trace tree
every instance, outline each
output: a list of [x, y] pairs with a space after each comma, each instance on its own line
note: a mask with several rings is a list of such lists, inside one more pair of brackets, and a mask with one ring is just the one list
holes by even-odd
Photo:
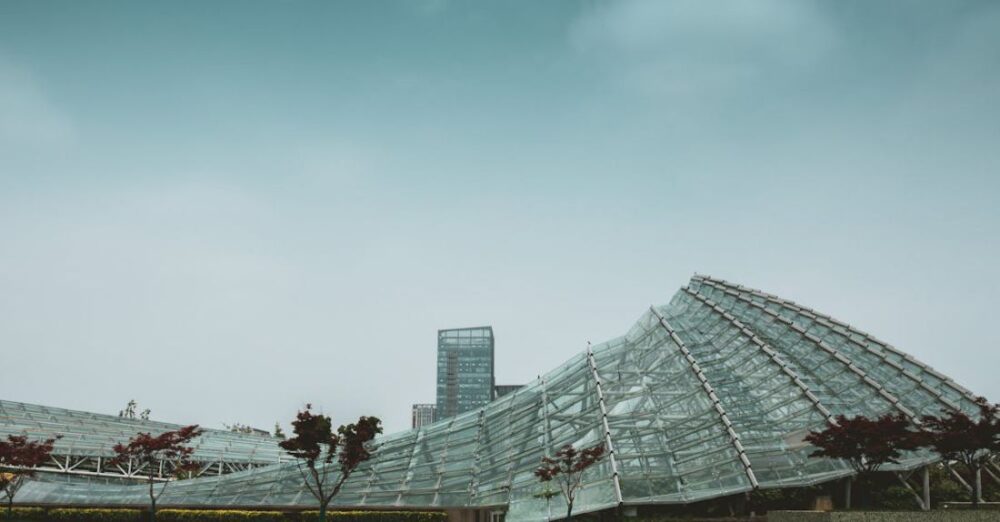
[[541, 482], [557, 481], [560, 490], [567, 504], [567, 512], [566, 519], [570, 519], [575, 499], [581, 483], [583, 472], [602, 458], [605, 452], [603, 442], [589, 448], [578, 450], [568, 443], [557, 451], [554, 458], [546, 456], [541, 459], [542, 464], [534, 473]]
[[922, 420], [926, 435], [925, 445], [934, 449], [945, 461], [959, 461], [972, 476], [974, 485], [971, 500], [973, 508], [977, 508], [982, 494], [981, 471], [992, 455], [1000, 450], [1000, 405], [989, 404], [984, 397], [977, 397], [976, 402], [979, 409], [979, 418], [974, 420], [964, 412], [952, 411], [943, 416], [924, 416]]
[[[127, 404], [125, 410], [120, 410], [118, 416], [122, 418], [134, 419], [138, 418], [136, 413], [139, 404], [132, 398]], [[141, 420], [149, 420], [151, 412], [151, 410], [147, 408], [141, 412], [138, 416]]]
[[[835, 417], [836, 423], [819, 432], [811, 432], [803, 439], [817, 448], [810, 456], [840, 459], [848, 462], [856, 474], [858, 481], [863, 484], [886, 463], [897, 463], [902, 451], [913, 450], [920, 446], [921, 440], [919, 433], [912, 430], [912, 424], [908, 418], [902, 414], [894, 415], [887, 414], [873, 420], [863, 416], [848, 418], [842, 415]], [[848, 508], [850, 508], [850, 501], [848, 496]]]
[[[357, 466], [371, 457], [366, 444], [382, 431], [379, 418], [362, 416], [353, 424], [342, 425], [333, 434], [331, 418], [322, 414], [314, 415], [311, 411], [311, 405], [307, 404], [305, 410], [299, 412], [292, 423], [294, 436], [280, 442], [279, 446], [296, 459], [297, 466], [310, 493], [316, 498], [320, 505], [319, 521], [324, 522], [327, 509], [330, 503]], [[329, 484], [329, 473], [334, 460], [337, 460], [339, 473], [335, 481]]]
[[272, 437], [281, 440], [285, 440], [286, 436], [283, 430], [278, 422], [275, 422], [274, 431]]
[[[132, 464], [134, 469], [143, 470], [148, 481], [148, 491], [150, 499], [150, 522], [155, 521], [156, 503], [167, 487], [169, 480], [164, 480], [158, 491], [154, 486], [161, 469], [167, 476], [160, 476], [161, 479], [182, 476], [193, 471], [198, 466], [190, 458], [194, 449], [188, 445], [192, 440], [202, 434], [202, 430], [196, 425], [190, 425], [177, 430], [165, 432], [159, 435], [152, 435], [148, 433], [139, 433], [130, 439], [127, 444], [117, 444], [113, 447], [116, 457], [110, 461], [114, 465]], [[170, 466], [160, 466], [160, 462], [170, 462]]]
[[5, 495], [7, 499], [7, 518], [10, 519], [15, 495], [28, 479], [35, 475], [35, 468], [48, 461], [53, 450], [55, 442], [60, 436], [40, 441], [29, 441], [26, 435], [8, 435], [7, 440], [0, 440], [0, 489]]
[[250, 435], [271, 436], [268, 431], [252, 427], [252, 426], [240, 423], [231, 424], [223, 424], [225, 428], [232, 432]]

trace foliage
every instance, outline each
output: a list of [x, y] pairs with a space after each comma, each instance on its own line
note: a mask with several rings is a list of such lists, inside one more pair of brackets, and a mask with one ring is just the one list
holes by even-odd
[[[310, 492], [320, 504], [319, 517], [320, 521], [324, 520], [327, 507], [357, 466], [371, 457], [367, 444], [382, 430], [379, 418], [362, 416], [356, 423], [339, 426], [335, 435], [332, 430], [332, 422], [329, 416], [313, 414], [311, 410], [311, 404], [307, 404], [305, 410], [298, 412], [296, 420], [292, 422], [294, 436], [279, 443], [280, 447], [297, 459], [298, 468]], [[331, 485], [328, 476], [334, 460], [337, 460], [338, 477]]]
[[544, 456], [541, 460], [542, 464], [534, 473], [542, 483], [556, 480], [567, 504], [567, 520], [571, 517], [574, 500], [581, 483], [583, 472], [598, 461], [604, 456], [605, 450], [603, 443], [599, 443], [591, 447], [579, 450], [568, 444], [557, 451], [554, 458]]
[[89, 508], [84, 509], [68, 508], [48, 509], [46, 520], [53, 522], [141, 522], [144, 512], [138, 509], [111, 509]]
[[834, 424], [819, 432], [810, 432], [804, 440], [818, 448], [809, 456], [840, 459], [849, 463], [856, 473], [861, 486], [860, 505], [868, 504], [873, 475], [886, 463], [898, 463], [903, 451], [911, 451], [920, 447], [924, 441], [924, 434], [915, 430], [910, 420], [902, 414], [893, 415], [887, 414], [873, 420], [863, 416], [848, 418], [842, 415], [837, 416]]
[[[922, 418], [925, 434], [924, 444], [935, 450], [943, 459], [961, 462], [973, 478], [980, 471], [994, 453], [1000, 452], [1000, 405], [991, 404], [982, 397], [977, 397], [976, 402], [979, 409], [979, 418], [975, 420], [963, 412], [951, 411], [942, 416], [926, 416]], [[973, 479], [970, 483], [976, 483], [971, 500], [974, 507], [978, 507], [978, 500], [982, 494], [981, 484]]]
[[235, 423], [233, 424], [224, 424], [225, 428], [231, 432], [252, 435], [270, 436], [270, 433], [264, 430], [240, 423]]
[[158, 492], [155, 487], [155, 480], [161, 468], [159, 465], [160, 461], [169, 461], [173, 465], [162, 467], [167, 476], [159, 478], [169, 478], [169, 476], [185, 476], [195, 470], [198, 466], [189, 459], [194, 450], [187, 445], [193, 439], [201, 435], [203, 431], [196, 425], [189, 425], [173, 431], [168, 431], [155, 436], [149, 433], [139, 433], [126, 444], [117, 443], [113, 449], [117, 456], [109, 462], [113, 465], [126, 465], [131, 462], [136, 469], [145, 469], [149, 487], [150, 507], [150, 520], [155, 520], [156, 501], [166, 488], [168, 481], [163, 482]]
[[[191, 513], [199, 513], [193, 517], [171, 519], [165, 522], [280, 522], [318, 522], [320, 515], [319, 511], [290, 512], [242, 511], [197, 511], [175, 510], [176, 514]], [[448, 518], [445, 512], [401, 511], [334, 511], [326, 514], [326, 518], [332, 522], [446, 522]], [[264, 518], [269, 516], [275, 518]]]
[[748, 505], [748, 509], [759, 514], [774, 510], [810, 510], [813, 499], [818, 495], [823, 493], [823, 488], [816, 486], [809, 487], [778, 489], [758, 489], [751, 492]]
[[836, 423], [819, 432], [811, 432], [803, 439], [819, 449], [809, 456], [839, 459], [846, 460], [859, 475], [873, 474], [885, 463], [897, 463], [902, 451], [917, 449], [921, 441], [917, 432], [913, 431], [911, 422], [902, 414], [897, 415], [886, 415], [873, 420], [863, 416], [848, 418], [842, 415], [836, 417]]
[[0, 440], [0, 490], [7, 499], [7, 510], [9, 514], [13, 507], [13, 502], [17, 492], [24, 484], [27, 479], [35, 475], [34, 468], [48, 461], [54, 447], [54, 443], [59, 437], [47, 439], [42, 441], [31, 441], [24, 435], [8, 435], [7, 440]]
[[[165, 509], [159, 511], [158, 515], [161, 522], [314, 522], [318, 520], [319, 511], [293, 512], [233, 510], [195, 510]], [[86, 509], [64, 508], [46, 510], [42, 508], [14, 508], [12, 517], [5, 517], [0, 513], [0, 520], [9, 520], [23, 522], [141, 522], [145, 514], [142, 510], [132, 509]], [[326, 516], [334, 522], [447, 522], [447, 515], [442, 512], [398, 511], [338, 511], [330, 513]]]
[[[136, 412], [139, 404], [132, 398], [127, 404], [125, 410], [120, 410], [118, 416], [122, 418], [135, 419], [137, 418]], [[149, 420], [151, 412], [151, 410], [147, 408], [137, 415], [142, 420]]]
[[8, 511], [0, 512], [0, 520], [8, 520], [28, 522], [43, 522], [47, 520], [45, 509], [32, 507], [15, 507]]
[[119, 465], [127, 464], [131, 461], [137, 467], [145, 466], [147, 476], [151, 482], [157, 475], [159, 461], [170, 461], [174, 463], [174, 470], [182, 470], [193, 465], [189, 459], [194, 450], [187, 445], [193, 439], [201, 435], [203, 431], [196, 425], [189, 425], [173, 431], [169, 431], [156, 435], [141, 432], [129, 440], [127, 444], [116, 444], [113, 449], [117, 456], [109, 462]]
[[274, 430], [272, 436], [277, 439], [281, 440], [285, 440], [286, 436], [283, 430], [278, 422], [275, 422]]

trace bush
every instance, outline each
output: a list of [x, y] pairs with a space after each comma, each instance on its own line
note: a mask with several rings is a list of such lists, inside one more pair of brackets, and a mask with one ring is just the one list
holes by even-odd
[[9, 520], [31, 522], [39, 521], [40, 522], [46, 520], [45, 514], [45, 510], [41, 508], [19, 507], [14, 507], [12, 511], [12, 515], [10, 519], [7, 518], [7, 509], [5, 504], [0, 509], [0, 520]]
[[218, 510], [196, 510], [165, 509], [157, 511], [157, 522], [286, 522], [290, 519], [292, 514], [286, 514], [281, 512], [267, 511]]
[[74, 508], [56, 508], [47, 510], [46, 520], [52, 522], [145, 522], [145, 511], [137, 509], [102, 509], [88, 508], [84, 509]]
[[[0, 511], [0, 521], [7, 520], [19, 522], [147, 522], [148, 511], [137, 509], [99, 509], [55, 508], [51, 509], [15, 507], [11, 519], [6, 519], [6, 509]], [[157, 511], [157, 522], [314, 522], [318, 520], [318, 511], [291, 512], [235, 510], [198, 510], [162, 509]], [[327, 511], [328, 522], [447, 522], [447, 515], [442, 512], [402, 511]]]
[[901, 486], [891, 486], [880, 491], [875, 494], [874, 504], [878, 509], [894, 511], [910, 511], [919, 509], [918, 505], [913, 495], [913, 493]]
[[[397, 511], [328, 511], [326, 515], [327, 520], [333, 522], [447, 522], [448, 516], [443, 512]], [[318, 520], [319, 511], [308, 511], [300, 513], [292, 514], [295, 522], [314, 522]]]

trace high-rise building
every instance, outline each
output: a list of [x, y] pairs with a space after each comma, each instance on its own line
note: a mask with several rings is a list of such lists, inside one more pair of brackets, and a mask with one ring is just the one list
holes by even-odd
[[435, 404], [413, 404], [412, 409], [412, 428], [416, 428], [433, 423], [434, 421], [436, 406]]
[[438, 330], [437, 389], [435, 421], [446, 418], [486, 405], [494, 399], [494, 339], [492, 326]]
[[519, 389], [523, 387], [523, 385], [495, 385], [495, 398], [498, 399]]

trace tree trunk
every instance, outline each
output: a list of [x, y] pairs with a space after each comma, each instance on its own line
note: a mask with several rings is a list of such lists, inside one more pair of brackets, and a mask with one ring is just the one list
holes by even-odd
[[327, 503], [325, 502], [321, 502], [320, 504], [319, 517], [318, 522], [325, 522], [327, 507]]
[[12, 520], [13, 498], [14, 497], [8, 494], [7, 511], [7, 518], [8, 520]]
[[571, 519], [572, 510], [573, 506], [573, 502], [569, 500], [568, 504], [567, 509], [566, 521]]
[[150, 505], [149, 522], [155, 522], [156, 518], [156, 497], [154, 493], [154, 483], [151, 476], [150, 478], [149, 487], [149, 492], [151, 503]]
[[848, 477], [845, 487], [845, 509], [850, 511], [851, 507], [852, 486], [853, 477]]

